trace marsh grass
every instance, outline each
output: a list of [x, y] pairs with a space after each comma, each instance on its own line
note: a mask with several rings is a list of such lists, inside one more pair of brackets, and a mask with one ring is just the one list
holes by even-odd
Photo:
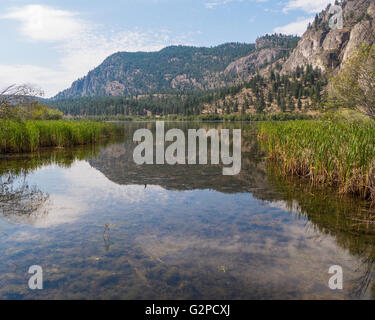
[[12, 153], [33, 152], [37, 150], [41, 147], [68, 147], [76, 145], [92, 144], [103, 138], [114, 136], [118, 133], [115, 127], [111, 124], [99, 122], [87, 121], [65, 121], [61, 120], [53, 121], [22, 121], [0, 120], [0, 153]]
[[269, 158], [278, 162], [281, 166], [281, 170], [286, 174], [308, 177], [313, 184], [325, 184], [337, 187], [342, 194], [354, 194], [374, 202], [375, 198], [375, 122], [371, 121], [294, 121], [292, 122], [266, 122], [259, 124], [259, 137], [262, 146], [268, 154]]

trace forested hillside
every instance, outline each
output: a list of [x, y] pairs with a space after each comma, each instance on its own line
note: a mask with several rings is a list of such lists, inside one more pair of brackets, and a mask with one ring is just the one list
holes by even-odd
[[310, 65], [306, 69], [298, 68], [292, 75], [280, 75], [280, 65], [276, 65], [267, 76], [256, 75], [249, 80], [237, 85], [207, 92], [202, 91], [174, 92], [166, 94], [153, 94], [128, 97], [90, 97], [66, 99], [54, 101], [53, 105], [65, 113], [74, 116], [82, 115], [87, 116], [114, 116], [123, 115], [127, 116], [136, 115], [168, 115], [172, 114], [195, 115], [211, 113], [212, 114], [229, 114], [233, 113], [250, 114], [268, 112], [301, 112], [317, 108], [322, 98], [322, 89], [326, 84], [326, 80], [319, 69], [314, 69]]
[[282, 57], [287, 57], [298, 42], [298, 37], [278, 35], [268, 35], [257, 40], [257, 44], [230, 43], [211, 48], [179, 46], [168, 47], [158, 52], [119, 52], [110, 56], [99, 66], [90, 72], [85, 77], [74, 82], [70, 88], [58, 94], [55, 99], [95, 96], [129, 96], [154, 93], [163, 93], [172, 91], [201, 90], [211, 90], [234, 84], [254, 74], [259, 68], [272, 62]]

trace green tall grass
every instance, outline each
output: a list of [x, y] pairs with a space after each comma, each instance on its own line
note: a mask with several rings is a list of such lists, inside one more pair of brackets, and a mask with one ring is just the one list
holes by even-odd
[[271, 159], [278, 160], [285, 174], [297, 175], [308, 177], [313, 184], [326, 184], [338, 187], [341, 193], [355, 194], [375, 202], [375, 123], [371, 121], [354, 122], [338, 121], [295, 121], [291, 122], [266, 122], [259, 124], [259, 138], [263, 147]]
[[67, 147], [75, 145], [92, 144], [103, 138], [113, 136], [117, 133], [116, 128], [112, 125], [107, 123], [88, 121], [65, 121], [61, 120], [53, 121], [24, 121], [0, 120], [0, 153], [11, 153], [32, 152], [41, 147]]

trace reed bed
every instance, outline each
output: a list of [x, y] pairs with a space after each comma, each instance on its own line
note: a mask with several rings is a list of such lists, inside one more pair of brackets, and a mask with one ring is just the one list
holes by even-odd
[[52, 121], [22, 121], [0, 120], [0, 153], [14, 153], [33, 152], [42, 147], [68, 147], [76, 145], [92, 144], [103, 138], [114, 136], [116, 133], [116, 128], [112, 125], [107, 123], [88, 121], [66, 121], [62, 120]]
[[337, 187], [342, 194], [354, 194], [371, 201], [375, 202], [375, 122], [371, 121], [352, 122], [342, 121], [295, 121], [291, 122], [266, 122], [259, 124], [259, 139], [263, 148], [268, 154], [270, 159], [278, 161], [284, 174], [308, 177], [312, 183], [317, 185], [324, 184]]

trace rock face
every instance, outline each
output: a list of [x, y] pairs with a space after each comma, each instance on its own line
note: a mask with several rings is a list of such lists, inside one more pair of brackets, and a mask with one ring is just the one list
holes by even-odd
[[248, 75], [249, 70], [255, 70], [259, 69], [263, 66], [269, 64], [277, 59], [285, 50], [278, 48], [265, 48], [250, 55], [233, 62], [225, 69], [225, 74], [236, 74], [242, 76]]
[[345, 61], [356, 49], [360, 44], [365, 43], [370, 44], [375, 43], [375, 4], [373, 0], [346, 0], [339, 3], [343, 10], [343, 28], [334, 30], [329, 27], [329, 20], [333, 17], [329, 12], [330, 6], [316, 17], [315, 21], [308, 29], [303, 36], [297, 47], [288, 59], [283, 65], [282, 72], [287, 73], [293, 72], [298, 66], [305, 66], [310, 63], [313, 67], [317, 67], [324, 71], [340, 68]]
[[231, 63], [225, 70], [225, 74], [234, 74], [239, 76], [243, 78], [249, 75], [249, 70], [258, 70], [267, 65], [283, 57], [287, 56], [296, 45], [299, 40], [299, 37], [291, 37], [280, 35], [274, 36], [267, 36], [257, 39], [255, 47], [256, 47], [256, 51], [247, 56], [240, 59]]

